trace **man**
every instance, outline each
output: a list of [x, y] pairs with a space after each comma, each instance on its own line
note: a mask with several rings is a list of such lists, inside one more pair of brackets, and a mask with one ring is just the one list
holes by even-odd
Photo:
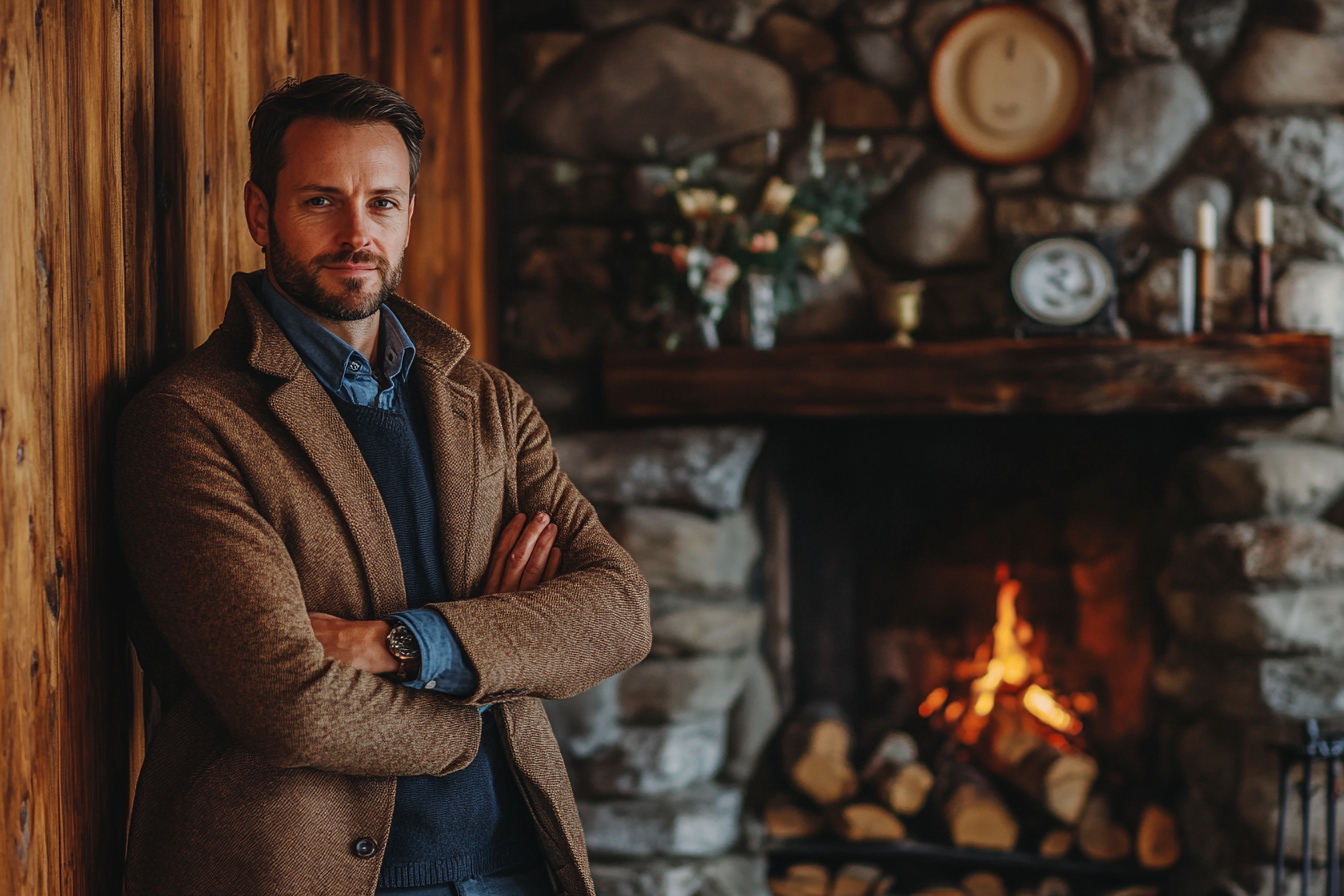
[[566, 772], [539, 698], [566, 698], [639, 661], [650, 647], [647, 589], [636, 568], [558, 467], [547, 431], [529, 398], [505, 374], [468, 358], [465, 337], [395, 294], [413, 213], [422, 124], [396, 92], [360, 78], [330, 74], [268, 93], [254, 114], [245, 209], [249, 231], [267, 255], [265, 271], [235, 275], [224, 321], [206, 342], [137, 396], [122, 419], [116, 458], [116, 506], [124, 549], [149, 624], [137, 628], [142, 658], [166, 702], [138, 783], [128, 845], [127, 894], [366, 894], [513, 896], [592, 894], [584, 844]]

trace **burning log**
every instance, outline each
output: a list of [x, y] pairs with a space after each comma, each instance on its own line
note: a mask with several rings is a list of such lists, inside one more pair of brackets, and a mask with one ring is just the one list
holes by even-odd
[[906, 732], [894, 732], [885, 737], [872, 756], [864, 771], [863, 779], [872, 783], [883, 802], [899, 815], [915, 815], [922, 809], [934, 784], [934, 776], [927, 766], [918, 761], [918, 748], [913, 738]]
[[829, 703], [810, 704], [786, 727], [782, 740], [784, 766], [790, 779], [797, 788], [823, 806], [832, 805], [853, 797], [858, 788], [857, 776], [849, 760], [851, 734], [838, 709]]
[[1008, 851], [1015, 847], [1019, 832], [1019, 825], [987, 778], [975, 768], [964, 763], [950, 762], [941, 769], [936, 791], [939, 803], [953, 842], [956, 846]]
[[883, 872], [877, 866], [862, 864], [847, 864], [838, 870], [830, 891], [830, 896], [874, 896], [874, 892], [883, 878]]
[[1077, 832], [1078, 843], [1081, 850], [1089, 859], [1106, 862], [1122, 860], [1130, 855], [1132, 844], [1130, 834], [1124, 827], [1113, 820], [1109, 799], [1103, 794], [1094, 794], [1087, 802], [1080, 817]]
[[830, 884], [829, 874], [824, 866], [812, 864], [800, 864], [788, 867], [785, 878], [777, 878], [769, 880], [769, 887], [774, 896], [827, 896]]
[[907, 831], [899, 819], [884, 807], [867, 803], [854, 803], [835, 811], [832, 817], [833, 826], [838, 834], [847, 841], [894, 841], [904, 839]]
[[1136, 843], [1136, 855], [1139, 863], [1143, 868], [1159, 870], [1170, 868], [1180, 859], [1182, 850], [1176, 820], [1170, 812], [1157, 805], [1149, 805], [1143, 810], [1137, 830]]
[[[982, 738], [977, 747], [977, 754], [988, 770], [998, 775], [1051, 812], [1058, 820], [1070, 825], [1076, 824], [1099, 773], [1097, 762], [1085, 754], [1068, 752], [1047, 741], [1039, 732], [1042, 725], [1028, 716], [1023, 707], [1000, 705], [994, 707], [988, 743]], [[1038, 701], [1054, 701], [1044, 690], [1034, 693], [1029, 689], [1027, 693]], [[1036, 713], [1048, 715], [1046, 706], [1036, 706]]]
[[978, 872], [967, 875], [961, 882], [961, 890], [968, 896], [1008, 896], [1004, 882], [999, 875], [988, 872]]
[[1067, 829], [1055, 829], [1046, 834], [1042, 839], [1038, 849], [1039, 855], [1044, 858], [1051, 859], [1063, 858], [1070, 852], [1074, 844], [1074, 832]]
[[824, 828], [824, 819], [818, 814], [799, 806], [786, 796], [781, 794], [771, 799], [764, 809], [764, 822], [769, 836], [778, 839], [790, 839], [811, 837], [820, 833]]

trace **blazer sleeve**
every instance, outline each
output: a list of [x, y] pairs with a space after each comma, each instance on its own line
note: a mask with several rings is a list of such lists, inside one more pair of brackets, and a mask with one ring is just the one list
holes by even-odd
[[470, 702], [495, 702], [524, 695], [550, 699], [570, 698], [645, 658], [652, 644], [648, 587], [630, 555], [615, 542], [598, 520], [596, 511], [560, 469], [548, 430], [530, 397], [513, 381], [499, 373], [515, 427], [517, 510], [530, 514], [546, 511], [558, 528], [556, 545], [563, 553], [559, 576], [530, 591], [491, 595], [463, 601], [427, 604], [445, 617], [480, 678]]
[[482, 727], [477, 710], [408, 688], [326, 657], [309, 621], [301, 583], [282, 538], [263, 517], [224, 444], [189, 403], [173, 393], [156, 393], [137, 397], [120, 422], [115, 462], [115, 509], [123, 550], [143, 607], [195, 684], [237, 740], [275, 766], [306, 767], [347, 774], [376, 776], [441, 775], [463, 768], [475, 757]]

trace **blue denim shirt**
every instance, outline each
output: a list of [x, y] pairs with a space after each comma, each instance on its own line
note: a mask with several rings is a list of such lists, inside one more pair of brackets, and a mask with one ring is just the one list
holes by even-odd
[[[384, 409], [396, 408], [415, 357], [415, 347], [394, 313], [385, 305], [381, 310], [379, 348], [380, 371], [389, 383], [383, 388], [373, 371], [370, 360], [308, 316], [276, 289], [266, 273], [258, 296], [312, 373], [327, 390], [352, 403]], [[404, 683], [415, 689], [437, 689], [453, 696], [467, 696], [477, 688], [478, 676], [467, 662], [459, 642], [444, 618], [432, 609], [420, 608], [399, 612], [387, 617], [402, 620], [418, 640], [421, 658], [420, 678]]]

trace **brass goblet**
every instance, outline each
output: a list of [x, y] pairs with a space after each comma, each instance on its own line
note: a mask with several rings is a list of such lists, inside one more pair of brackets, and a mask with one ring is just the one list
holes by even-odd
[[922, 315], [922, 299], [925, 282], [921, 280], [890, 284], [878, 297], [876, 308], [879, 320], [895, 330], [890, 344], [905, 347], [913, 346], [914, 342], [910, 334], [920, 326]]

